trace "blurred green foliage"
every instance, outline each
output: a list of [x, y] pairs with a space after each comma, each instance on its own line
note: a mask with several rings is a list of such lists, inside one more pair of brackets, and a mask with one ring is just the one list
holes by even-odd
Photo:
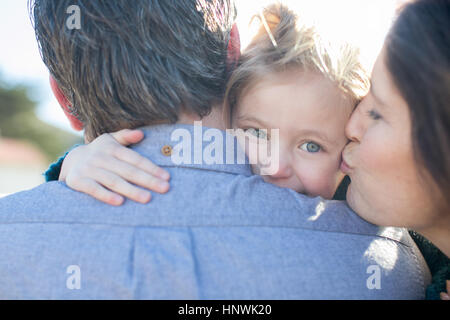
[[53, 126], [39, 119], [36, 115], [37, 102], [33, 100], [29, 97], [30, 88], [22, 85], [8, 86], [0, 81], [0, 135], [6, 138], [12, 138], [26, 140], [40, 149], [47, 157], [50, 163], [54, 161], [73, 145], [77, 143], [83, 143], [83, 140], [78, 136], [69, 132]]

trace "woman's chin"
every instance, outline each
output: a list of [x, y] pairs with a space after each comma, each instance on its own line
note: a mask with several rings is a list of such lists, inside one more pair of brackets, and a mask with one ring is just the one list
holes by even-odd
[[360, 217], [364, 220], [372, 224], [381, 225], [380, 215], [374, 213], [374, 211], [368, 203], [364, 201], [364, 198], [360, 196], [359, 192], [355, 189], [355, 185], [352, 180], [347, 190], [346, 199], [348, 206]]

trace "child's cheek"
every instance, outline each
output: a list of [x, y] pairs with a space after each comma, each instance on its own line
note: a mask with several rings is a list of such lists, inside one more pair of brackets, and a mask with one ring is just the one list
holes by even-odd
[[[277, 161], [276, 161], [270, 156], [270, 152], [267, 145], [264, 147], [261, 141], [256, 138], [245, 135], [238, 136], [238, 142], [239, 146], [245, 153], [251, 166], [253, 174], [259, 174], [270, 175], [273, 170], [273, 167], [277, 167]], [[272, 161], [275, 161], [273, 164]]]
[[305, 193], [310, 196], [320, 196], [326, 199], [331, 199], [335, 193], [336, 185], [336, 174], [335, 170], [329, 169], [323, 166], [317, 165], [311, 165], [307, 168], [303, 167], [298, 168], [297, 175], [303, 185], [305, 189]]

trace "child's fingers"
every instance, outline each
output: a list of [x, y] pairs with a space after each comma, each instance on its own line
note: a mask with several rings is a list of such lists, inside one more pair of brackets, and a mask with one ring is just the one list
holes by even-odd
[[[164, 193], [168, 191], [170, 186], [168, 182], [146, 172], [139, 168], [137, 168], [124, 161], [119, 160], [115, 158], [111, 158], [107, 161], [103, 161], [101, 168], [112, 173], [126, 181], [130, 182], [134, 184], [153, 191], [160, 193]], [[124, 193], [120, 192], [118, 193], [125, 195]], [[113, 191], [119, 191], [118, 189]]]
[[93, 197], [102, 202], [115, 206], [119, 206], [123, 203], [124, 199], [119, 195], [112, 192], [103, 187], [92, 179], [79, 179], [75, 185], [69, 186], [73, 189], [87, 194]]
[[162, 179], [167, 181], [171, 178], [169, 172], [156, 165], [151, 161], [148, 158], [144, 157], [135, 151], [134, 150], [122, 147], [117, 147], [114, 151], [113, 155], [118, 159], [128, 163], [146, 172], [151, 175]]
[[140, 130], [136, 130], [124, 129], [110, 134], [114, 139], [122, 145], [125, 146], [136, 143], [142, 140], [144, 136], [144, 133]]
[[150, 192], [141, 189], [133, 185], [118, 175], [113, 172], [108, 171], [100, 168], [98, 168], [91, 173], [93, 179], [100, 184], [105, 187], [112, 191], [128, 198], [134, 201], [142, 203], [148, 203], [151, 198]]

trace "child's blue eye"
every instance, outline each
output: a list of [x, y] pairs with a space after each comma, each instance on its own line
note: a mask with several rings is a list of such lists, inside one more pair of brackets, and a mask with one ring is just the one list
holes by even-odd
[[248, 128], [250, 129], [246, 129], [245, 132], [250, 134], [258, 138], [259, 139], [267, 139], [267, 134], [266, 130], [259, 129], [255, 128]]
[[310, 142], [312, 141], [308, 142], [307, 142], [301, 145], [300, 148], [301, 149], [307, 152], [314, 153], [316, 153], [320, 151], [321, 150], [321, 146], [314, 142]]

